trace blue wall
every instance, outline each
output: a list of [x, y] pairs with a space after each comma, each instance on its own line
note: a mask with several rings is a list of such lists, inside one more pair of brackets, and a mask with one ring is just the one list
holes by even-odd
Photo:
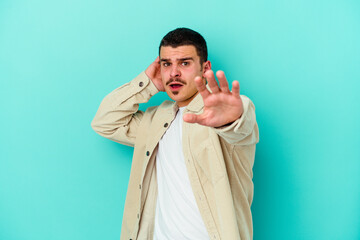
[[[360, 107], [360, 3], [354, 0], [234, 1], [122, 1], [107, 0], [101, 1], [69, 0], [57, 1], [35, 0], [1, 0], [0, 5], [0, 107], [1, 111], [0, 158], [0, 240], [79, 240], [118, 239], [131, 163], [132, 149], [102, 138], [92, 131], [90, 123], [103, 97], [112, 90], [130, 80], [147, 67], [157, 54], [157, 47], [162, 36], [175, 27], [185, 26], [198, 30], [207, 40], [213, 68], [224, 70], [228, 78], [240, 80], [242, 94], [248, 95], [256, 104], [260, 135], [254, 170], [255, 196], [253, 206], [254, 240], [282, 239], [343, 239], [360, 239]], [[159, 103], [167, 96], [159, 94], [142, 108]]]

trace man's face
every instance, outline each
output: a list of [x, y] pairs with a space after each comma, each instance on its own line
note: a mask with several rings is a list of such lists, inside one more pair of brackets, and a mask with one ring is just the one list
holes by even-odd
[[160, 52], [161, 75], [163, 84], [166, 91], [170, 98], [177, 102], [179, 107], [187, 106], [193, 98], [197, 95], [198, 91], [195, 85], [194, 79], [197, 75], [202, 77], [205, 71], [210, 68], [210, 62], [208, 61], [200, 64], [200, 58], [197, 54], [195, 46], [189, 45], [185, 45], [174, 48], [170, 46], [161, 47]]

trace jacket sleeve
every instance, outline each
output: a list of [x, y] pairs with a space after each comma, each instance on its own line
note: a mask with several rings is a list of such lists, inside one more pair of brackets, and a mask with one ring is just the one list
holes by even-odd
[[259, 140], [259, 132], [255, 114], [255, 107], [251, 100], [247, 97], [241, 94], [241, 98], [243, 103], [244, 111], [241, 117], [235, 121], [231, 124], [227, 126], [216, 128], [214, 128], [215, 132], [229, 143], [235, 145], [247, 145], [256, 144]]
[[106, 96], [101, 103], [99, 108], [91, 124], [92, 128], [99, 134], [102, 136], [119, 143], [130, 146], [134, 146], [138, 128], [144, 113], [138, 110], [140, 103], [146, 102], [159, 91], [144, 72], [143, 72], [130, 82], [116, 89]]

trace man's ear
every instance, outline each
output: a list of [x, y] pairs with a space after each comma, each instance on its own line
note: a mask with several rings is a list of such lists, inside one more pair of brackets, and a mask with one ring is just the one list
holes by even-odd
[[205, 74], [206, 71], [211, 70], [211, 63], [209, 60], [203, 63], [203, 70], [202, 75], [204, 82], [204, 84], [207, 84], [207, 79], [206, 79], [204, 74]]
[[211, 69], [211, 63], [209, 60], [203, 63], [203, 74], [207, 71]]

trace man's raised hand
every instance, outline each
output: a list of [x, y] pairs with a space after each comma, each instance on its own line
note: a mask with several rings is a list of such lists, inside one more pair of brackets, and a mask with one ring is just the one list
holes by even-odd
[[163, 85], [162, 80], [160, 69], [160, 59], [161, 58], [157, 57], [154, 62], [151, 63], [149, 67], [145, 70], [145, 74], [149, 77], [159, 91], [165, 91], [165, 89]]
[[192, 123], [197, 123], [205, 126], [214, 127], [220, 127], [233, 122], [239, 118], [240, 118], [243, 112], [243, 106], [242, 101], [240, 97], [240, 88], [238, 80], [232, 83], [232, 91], [230, 91], [227, 80], [223, 71], [218, 71], [216, 75], [219, 81], [219, 86], [217, 83], [214, 74], [213, 70], [209, 70], [204, 73], [208, 83], [211, 93], [207, 88], [202, 78], [198, 76], [195, 79], [195, 83], [197, 88], [203, 99], [204, 103], [204, 108], [203, 113], [199, 115], [193, 114], [185, 114], [183, 118], [185, 122]]

